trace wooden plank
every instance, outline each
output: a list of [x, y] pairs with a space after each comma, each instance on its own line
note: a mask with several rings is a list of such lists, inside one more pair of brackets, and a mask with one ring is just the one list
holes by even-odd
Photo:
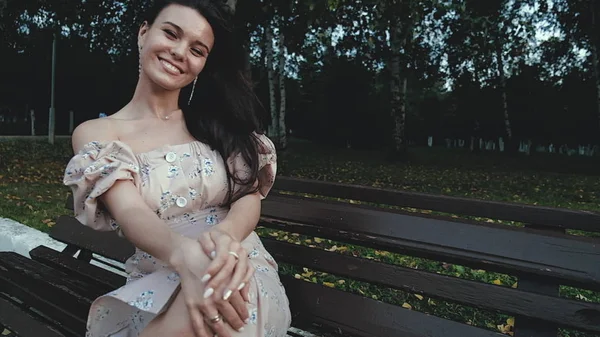
[[101, 295], [95, 287], [85, 284], [78, 280], [69, 279], [68, 275], [22, 256], [13, 252], [1, 252], [0, 257], [0, 289], [20, 300], [28, 306], [34, 308], [56, 322], [60, 322], [63, 329], [74, 335], [81, 336], [85, 335], [85, 327], [89, 308], [93, 300]]
[[577, 301], [478, 282], [401, 267], [379, 262], [297, 245], [264, 238], [264, 245], [277, 261], [284, 262], [386, 287], [390, 287], [413, 293], [425, 294], [434, 297], [484, 309], [540, 319], [547, 326], [553, 323], [563, 326], [593, 332], [600, 332], [600, 304]]
[[327, 202], [287, 196], [273, 196], [264, 200], [262, 205], [263, 225], [309, 235], [326, 235], [330, 239], [349, 242], [411, 255], [457, 263], [482, 269], [519, 275], [530, 274], [557, 278], [568, 284], [596, 290], [600, 288], [600, 271], [597, 267], [600, 257], [600, 241], [586, 241], [557, 234], [549, 235], [541, 235], [516, 228], [506, 228], [498, 226], [485, 226], [441, 220], [389, 211], [385, 211], [337, 202]]
[[60, 216], [49, 234], [53, 239], [85, 249], [102, 256], [121, 262], [124, 262], [135, 253], [135, 247], [125, 239], [119, 237], [115, 231], [97, 231], [89, 227], [82, 225], [76, 218], [69, 216]]
[[499, 337], [504, 335], [497, 333], [414, 311], [349, 293], [315, 284], [295, 279], [289, 276], [282, 276], [282, 280], [289, 298], [292, 311], [300, 314], [294, 324], [305, 325], [314, 324], [338, 333], [343, 332], [343, 336], [370, 337], [393, 336], [412, 337], [446, 337], [450, 336], [473, 337]]
[[51, 267], [62, 271], [70, 275], [74, 278], [81, 279], [88, 283], [93, 284], [99, 288], [99, 291], [108, 292], [118, 288], [124, 285], [126, 280], [124, 277], [85, 262], [81, 261], [45, 246], [38, 246], [29, 252], [32, 259]]
[[600, 213], [588, 211], [583, 211], [536, 206], [524, 204], [489, 201], [475, 199], [428, 194], [337, 183], [286, 177], [278, 177], [275, 182], [274, 189], [312, 194], [399, 206], [430, 210], [454, 214], [467, 215], [506, 220], [571, 229], [600, 232]]
[[0, 324], [15, 334], [20, 337], [65, 337], [65, 335], [58, 331], [53, 327], [41, 318], [36, 316], [31, 312], [19, 306], [0, 296]]
[[[530, 337], [554, 337], [558, 336], [558, 329], [561, 324], [553, 324], [543, 320], [536, 318], [527, 317], [526, 315], [518, 315], [515, 317], [514, 336], [519, 337], [523, 336]], [[543, 279], [521, 278], [518, 281], [518, 289], [538, 294], [559, 296], [559, 284], [550, 282]], [[592, 317], [592, 321], [596, 321], [595, 325], [600, 329], [600, 314], [596, 314], [597, 318]], [[586, 310], [581, 310], [579, 313], [585, 314]], [[569, 317], [565, 317], [565, 321], [569, 321]]]

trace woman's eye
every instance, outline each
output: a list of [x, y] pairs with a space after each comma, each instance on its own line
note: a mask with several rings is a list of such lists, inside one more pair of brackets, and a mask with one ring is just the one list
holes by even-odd
[[192, 49], [192, 53], [197, 56], [204, 56], [204, 54], [201, 50], [197, 49]]
[[167, 29], [163, 30], [165, 31], [165, 33], [171, 37], [175, 38], [177, 37], [175, 33], [172, 31]]

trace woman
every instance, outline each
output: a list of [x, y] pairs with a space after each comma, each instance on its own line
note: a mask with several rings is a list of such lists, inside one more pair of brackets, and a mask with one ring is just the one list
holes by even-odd
[[88, 319], [87, 336], [162, 336], [232, 337], [239, 336], [284, 336], [290, 324], [289, 303], [277, 273], [277, 266], [254, 232], [260, 213], [260, 202], [268, 193], [276, 173], [276, 156], [273, 143], [259, 132], [259, 124], [254, 109], [256, 99], [243, 75], [244, 50], [232, 37], [225, 10], [214, 0], [155, 1], [139, 31], [140, 75], [132, 100], [119, 111], [107, 117], [88, 121], [77, 127], [72, 136], [74, 155], [66, 168], [64, 182], [73, 191], [77, 218], [84, 224], [98, 230], [117, 230], [137, 247], [136, 252], [126, 263], [127, 285], [97, 299], [92, 305]]

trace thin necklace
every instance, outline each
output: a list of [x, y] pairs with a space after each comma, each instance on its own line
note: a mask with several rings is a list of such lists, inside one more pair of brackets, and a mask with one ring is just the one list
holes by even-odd
[[169, 120], [171, 115], [177, 111], [179, 110], [175, 110], [173, 111], [168, 114], [164, 116], [160, 116], [161, 119], [164, 120]]

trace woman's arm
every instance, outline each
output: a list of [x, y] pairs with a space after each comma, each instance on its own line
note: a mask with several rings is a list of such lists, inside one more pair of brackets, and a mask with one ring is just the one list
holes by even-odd
[[[173, 265], [175, 261], [172, 261], [173, 253], [176, 247], [180, 247], [184, 240], [190, 240], [172, 231], [145, 203], [141, 197], [138, 190], [131, 181], [118, 181], [107, 191], [100, 198], [110, 214], [120, 226], [126, 238], [135, 246], [169, 265]], [[199, 258], [208, 260], [208, 257], [203, 254]]]
[[[107, 210], [119, 225], [123, 233], [132, 244], [165, 263], [171, 263], [171, 256], [174, 249], [179, 246], [185, 238], [171, 231], [164, 223], [146, 204], [134, 184], [128, 180], [121, 180], [116, 182], [105, 192], [99, 198]], [[118, 139], [109, 119], [98, 119], [84, 122], [75, 129], [72, 136], [73, 152], [78, 153], [85, 145], [92, 141], [107, 142]]]
[[255, 229], [260, 217], [261, 209], [261, 196], [259, 192], [246, 195], [239, 199], [231, 205], [230, 209], [226, 217], [217, 225], [214, 228], [228, 234], [235, 240], [240, 242], [246, 239]]

